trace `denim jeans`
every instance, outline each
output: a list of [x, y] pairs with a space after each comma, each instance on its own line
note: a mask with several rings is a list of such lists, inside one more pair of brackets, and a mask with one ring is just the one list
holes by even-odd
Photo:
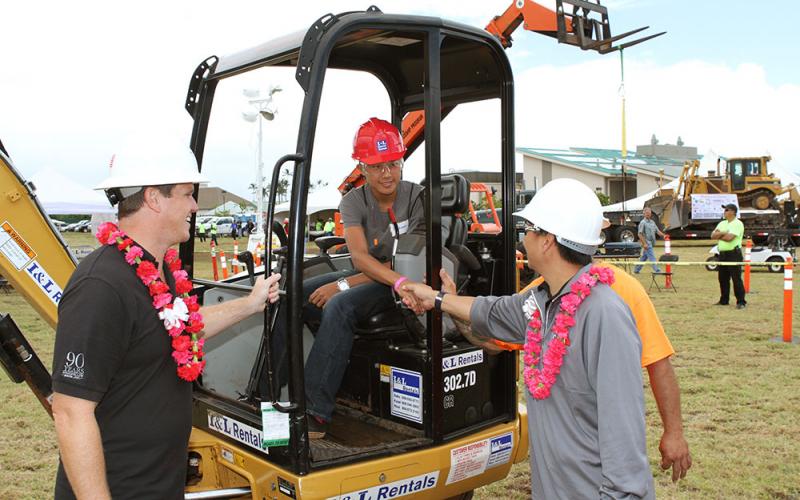
[[[319, 328], [315, 335], [315, 340], [305, 364], [305, 387], [307, 412], [330, 422], [335, 406], [335, 399], [349, 360], [356, 326], [361, 320], [395, 306], [390, 286], [372, 282], [335, 293], [322, 309], [308, 302], [310, 295], [320, 286], [354, 274], [357, 271], [347, 270], [328, 273], [305, 280], [303, 286], [303, 322], [319, 322]], [[288, 360], [286, 354], [286, 311], [284, 306], [279, 312], [273, 337], [272, 349], [275, 369], [278, 375], [278, 388], [288, 380]]]
[[[659, 269], [656, 263], [656, 259], [654, 251], [654, 245], [648, 243], [648, 248], [644, 249], [640, 258], [639, 262], [653, 261], [652, 267], [654, 272], [659, 272]], [[639, 273], [643, 265], [637, 265], [634, 269], [634, 273]]]

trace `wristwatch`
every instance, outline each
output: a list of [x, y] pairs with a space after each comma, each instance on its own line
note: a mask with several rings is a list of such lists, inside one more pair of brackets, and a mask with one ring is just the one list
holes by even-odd
[[447, 293], [441, 290], [440, 290], [436, 296], [434, 306], [436, 310], [441, 311], [442, 304], [443, 300], [443, 298]]
[[336, 281], [338, 287], [340, 291], [345, 291], [350, 289], [350, 286], [346, 278], [343, 277]]

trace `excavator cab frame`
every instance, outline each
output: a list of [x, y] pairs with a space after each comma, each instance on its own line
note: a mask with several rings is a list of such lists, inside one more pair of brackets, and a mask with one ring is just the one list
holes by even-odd
[[[267, 487], [236, 466], [238, 457], [257, 463], [272, 481], [309, 496], [344, 494], [357, 485], [378, 487], [389, 478], [415, 477], [436, 488], [435, 497], [453, 496], [506, 476], [512, 460], [522, 460], [527, 451], [524, 410], [517, 404], [517, 354], [503, 353], [490, 360], [464, 339], [445, 341], [441, 313], [433, 310], [425, 315], [422, 343], [399, 340], [373, 342], [367, 350], [354, 345], [349, 370], [359, 369], [347, 390], [364, 395], [342, 411], [356, 410], [358, 422], [378, 422], [387, 428], [408, 430], [413, 439], [355, 450], [331, 450], [308, 439], [304, 379], [303, 281], [311, 262], [305, 258], [304, 216], [291, 216], [286, 246], [267, 254], [265, 270], [277, 259], [282, 269], [285, 294], [277, 306], [287, 309], [288, 399], [281, 399], [277, 388], [258, 384], [264, 370], [272, 374], [270, 348], [277, 317], [274, 305], [265, 310], [256, 363], [238, 398], [221, 394], [210, 385], [210, 369], [194, 388], [194, 430], [189, 449], [199, 464], [190, 491], [203, 491], [213, 482], [208, 473], [225, 469], [214, 477], [235, 476], [226, 487], [249, 485], [255, 495]], [[398, 126], [411, 113], [424, 113], [428, 120], [415, 145], [424, 156], [424, 248], [443, 248], [442, 211], [446, 195], [441, 166], [440, 121], [446, 111], [462, 104], [491, 100], [498, 101], [503, 199], [514, 200], [513, 77], [507, 57], [497, 40], [486, 31], [436, 18], [386, 14], [373, 6], [366, 11], [322, 16], [306, 33], [298, 33], [224, 58], [210, 57], [198, 66], [191, 80], [186, 107], [194, 122], [191, 146], [204, 170], [204, 151], [217, 88], [222, 81], [265, 67], [296, 67], [295, 78], [304, 95], [295, 149], [275, 162], [267, 212], [266, 240], [271, 240], [275, 202], [276, 176], [287, 164], [292, 174], [290, 214], [306, 214], [314, 155], [324, 83], [330, 70], [352, 70], [374, 75], [384, 88], [391, 108], [391, 121]], [[466, 284], [466, 294], [509, 294], [514, 292], [514, 235], [510, 231], [480, 239], [481, 261], [490, 264], [487, 271], [480, 266], [475, 249], [471, 258], [477, 272], [491, 275]], [[262, 431], [261, 405], [289, 417], [289, 446], [255, 447], [232, 429], [246, 429], [249, 435]], [[502, 456], [496, 466], [485, 466], [482, 474], [461, 476], [449, 453], [479, 441]], [[397, 395], [399, 403], [414, 403], [417, 409], [405, 414], [385, 398], [396, 373], [410, 373], [420, 396]], [[196, 291], [205, 301], [243, 284], [246, 277], [215, 285], [199, 279]], [[439, 269], [443, 267], [443, 251], [427, 251], [423, 267], [432, 287], [439, 288]], [[180, 246], [181, 259], [191, 267], [194, 255], [193, 239]], [[206, 344], [208, 367], [213, 367], [215, 352], [224, 350], [224, 346]], [[505, 212], [502, 224], [511, 228], [511, 209]], [[233, 456], [232, 464], [214, 457]], [[225, 331], [214, 339], [227, 339]]]

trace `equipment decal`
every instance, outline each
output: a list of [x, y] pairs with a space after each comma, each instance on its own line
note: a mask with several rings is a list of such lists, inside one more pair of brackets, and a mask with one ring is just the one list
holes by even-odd
[[383, 485], [371, 487], [367, 489], [345, 493], [338, 496], [328, 498], [327, 500], [387, 500], [418, 493], [422, 491], [434, 488], [438, 481], [439, 471], [434, 471], [429, 473], [396, 481]]
[[8, 221], [4, 221], [0, 226], [0, 252], [14, 265], [17, 270], [21, 270], [26, 264], [36, 257], [36, 253], [32, 249], [24, 240], [19, 233], [15, 231]]
[[475, 370], [471, 370], [466, 372], [451, 375], [443, 377], [444, 387], [444, 392], [449, 392], [470, 387], [475, 385], [477, 380], [477, 375]]
[[442, 359], [442, 370], [444, 372], [477, 364], [483, 363], [484, 359], [484, 353], [482, 349], [477, 350], [450, 356]]
[[35, 259], [27, 265], [24, 270], [27, 275], [33, 280], [52, 302], [58, 305], [63, 295], [63, 291], [39, 264]]
[[406, 419], [418, 423], [422, 423], [422, 377], [421, 373], [401, 369], [395, 367], [391, 367], [391, 384], [390, 388], [391, 410], [391, 415]]
[[448, 485], [481, 474], [486, 470], [509, 462], [513, 448], [512, 433], [508, 433], [459, 447], [451, 450], [451, 460], [450, 469], [446, 483]]
[[208, 410], [208, 423], [209, 429], [220, 433], [230, 437], [250, 447], [267, 453], [269, 449], [261, 444], [263, 439], [261, 431], [246, 424], [244, 424], [224, 415]]

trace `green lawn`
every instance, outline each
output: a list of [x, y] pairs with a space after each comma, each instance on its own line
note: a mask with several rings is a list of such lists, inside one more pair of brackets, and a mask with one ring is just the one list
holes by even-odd
[[[769, 341], [781, 333], [783, 275], [754, 271], [748, 308], [742, 311], [711, 306], [718, 298], [717, 276], [701, 267], [675, 266], [674, 280], [679, 293], [654, 291], [650, 293], [677, 353], [673, 361], [682, 389], [685, 430], [695, 462], [686, 479], [675, 485], [659, 467], [660, 420], [648, 385], [644, 387], [647, 404], [648, 449], [659, 498], [800, 498], [800, 451], [797, 444], [800, 433], [800, 345], [787, 345]], [[0, 498], [51, 498], [57, 453], [51, 421], [24, 384], [13, 385], [3, 373], [0, 382]], [[53, 332], [17, 293], [0, 293], [0, 312], [9, 312], [48, 367], [52, 356]], [[506, 480], [478, 490], [476, 498], [529, 498], [528, 463], [516, 465]], [[672, 246], [683, 262], [704, 260], [710, 245], [687, 247], [676, 241]], [[210, 259], [205, 246], [197, 243], [197, 277], [210, 277]], [[66, 237], [71, 245], [91, 244], [92, 235], [68, 233]], [[794, 307], [794, 337], [800, 336], [800, 315]], [[232, 252], [231, 238], [220, 238], [221, 248]], [[646, 268], [639, 278], [647, 288], [651, 277]]]

